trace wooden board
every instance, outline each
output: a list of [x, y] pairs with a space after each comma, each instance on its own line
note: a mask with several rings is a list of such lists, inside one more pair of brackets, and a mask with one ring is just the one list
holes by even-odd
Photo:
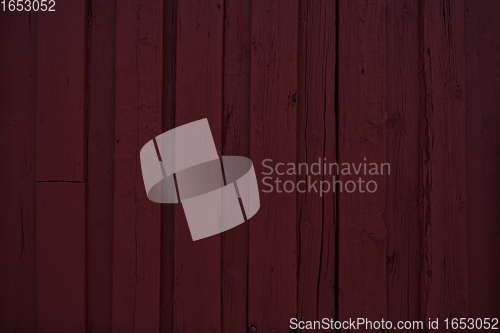
[[[173, 129], [175, 126], [176, 67], [177, 27], [177, 0], [164, 2], [164, 9], [163, 44], [163, 110], [163, 132]], [[161, 282], [160, 286], [161, 294], [160, 332], [173, 332], [174, 308], [173, 300], [174, 274], [174, 233], [175, 209], [176, 205], [172, 204], [165, 204], [161, 206], [162, 214], [162, 220], [161, 231], [162, 235], [161, 244], [162, 251], [161, 256]]]
[[421, 269], [422, 283], [422, 294], [421, 305], [423, 318], [468, 318], [469, 313], [466, 206], [466, 126], [464, 24], [465, 16], [463, 1], [445, 1], [441, 3], [433, 1], [425, 1], [421, 3], [424, 73], [422, 93], [423, 100], [421, 117], [422, 157], [421, 194], [422, 200], [421, 225], [423, 265]]
[[387, 230], [386, 270], [387, 274], [387, 319], [396, 322], [402, 320], [420, 320], [420, 284], [419, 271], [422, 258], [420, 253], [419, 167], [420, 153], [419, 136], [420, 90], [415, 87], [420, 87], [419, 30], [419, 13], [418, 0], [388, 2], [387, 7], [387, 145], [387, 160], [391, 165], [391, 175], [387, 179], [387, 193], [385, 215]]
[[35, 331], [36, 324], [35, 223], [35, 163], [36, 89], [36, 18], [28, 13], [10, 13], [0, 12], [0, 73], [0, 190], [1, 217], [0, 228], [0, 331], [26, 333]]
[[37, 330], [86, 332], [86, 249], [85, 242], [86, 200], [85, 195], [86, 187], [83, 183], [86, 178], [86, 60], [86, 36], [87, 20], [85, 2], [77, 4], [61, 3], [55, 12], [38, 14], [37, 35], [37, 99], [36, 158], [37, 202], [36, 221], [37, 299]]
[[465, 4], [466, 60], [467, 112], [467, 207], [469, 262], [469, 275], [470, 317], [479, 318], [497, 317], [500, 312], [500, 249], [498, 238], [500, 232], [499, 218], [500, 214], [500, 174], [498, 170], [500, 151], [499, 136], [500, 138], [500, 95], [497, 90], [500, 85], [500, 64], [498, 60], [498, 51], [500, 47], [499, 30], [496, 15], [500, 10], [500, 3], [496, 1], [473, 1], [467, 0]]
[[86, 317], [86, 254], [85, 209], [86, 191], [85, 184], [79, 183], [57, 182], [45, 182], [36, 184], [36, 251], [37, 331], [42, 332], [87, 332]]
[[[204, 118], [208, 120], [219, 155], [222, 147], [222, 87], [224, 2], [212, 0], [201, 2], [189, 0], [178, 2], [177, 29], [176, 103], [175, 124], [178, 126]], [[174, 323], [173, 332], [221, 332], [221, 287], [220, 236], [216, 235], [193, 242], [182, 206], [178, 203], [175, 208], [174, 269], [175, 277], [173, 294], [174, 310]]]
[[[0, 332], [64, 331], [121, 332], [289, 332], [289, 319], [354, 318], [412, 320], [442, 319], [456, 317], [496, 317], [500, 310], [499, 185], [499, 43], [498, 3], [493, 0], [308, 1], [304, 0], [114, 1], [57, 2], [55, 13], [0, 13], [0, 234]], [[341, 163], [390, 162], [391, 175], [377, 177], [377, 193], [326, 193], [260, 193], [261, 210], [247, 222], [218, 236], [192, 242], [182, 204], [152, 204], [144, 190], [139, 158], [140, 148], [161, 132], [207, 117], [220, 155], [250, 156], [262, 191], [263, 159], [286, 163], [317, 162], [320, 158]], [[283, 175], [280, 180], [305, 181], [307, 176]], [[312, 180], [329, 180], [332, 176], [313, 176]], [[356, 178], [339, 175], [343, 183]]]
[[[356, 1], [340, 2], [339, 7], [339, 137], [338, 146], [340, 163], [365, 163], [385, 163], [387, 159], [386, 146], [387, 96], [386, 2], [374, 1]], [[359, 189], [349, 194], [345, 190], [339, 194], [339, 310], [339, 318], [343, 320], [360, 317], [375, 320], [387, 318], [386, 237], [386, 228], [384, 218], [386, 187], [386, 176], [361, 176], [366, 181], [372, 179], [377, 182], [377, 191], [373, 193], [361, 193]], [[342, 176], [338, 177], [345, 185], [349, 180], [358, 181], [359, 176]]]
[[139, 152], [143, 145], [162, 132], [163, 35], [163, 1], [128, 0], [117, 3], [116, 12], [116, 93], [114, 164], [113, 276], [112, 317], [113, 332], [154, 332], [160, 329], [161, 229], [161, 206], [149, 200], [144, 189], [139, 157]]
[[[305, 1], [300, 1], [298, 60], [299, 59], [297, 104], [297, 162], [318, 163], [318, 158], [329, 163], [336, 161], [335, 83], [336, 43], [336, 12], [335, 3], [331, 1]], [[335, 307], [336, 250], [335, 238], [336, 230], [335, 195], [331, 190], [321, 196], [317, 193], [297, 193], [298, 233], [297, 269], [298, 273], [297, 318], [310, 319], [335, 318]], [[312, 181], [326, 181], [332, 184], [332, 176], [328, 175], [311, 176]], [[300, 175], [296, 179], [307, 182], [307, 175]], [[307, 330], [313, 332], [318, 330]]]
[[[224, 81], [223, 112], [222, 155], [249, 157], [249, 148], [250, 88], [250, 46], [251, 2], [247, 0], [225, 1], [224, 48]], [[247, 313], [248, 291], [247, 293], [249, 223], [244, 223], [221, 234], [221, 254], [222, 330], [225, 333], [244, 331], [247, 325]]]
[[[298, 1], [268, 1], [262, 0], [252, 2], [250, 94], [250, 156], [254, 163], [259, 185], [264, 170], [261, 163], [265, 159], [273, 159], [274, 163], [293, 163], [297, 161], [297, 102], [296, 102], [298, 70], [297, 48], [298, 42]], [[248, 288], [249, 297], [248, 308], [248, 325], [255, 325], [259, 332], [279, 332], [288, 330], [290, 318], [295, 317], [297, 310], [297, 231], [299, 219], [295, 193], [286, 193], [282, 192], [260, 193], [260, 210], [249, 222], [250, 230]], [[295, 181], [296, 176], [284, 176], [281, 180]]]
[[87, 92], [88, 100], [88, 189], [88, 219], [87, 224], [88, 236], [87, 291], [88, 313], [88, 327], [93, 332], [108, 332], [111, 328], [112, 262], [113, 227], [113, 181], [114, 163], [113, 156], [115, 139], [114, 130], [115, 83], [114, 78], [115, 50], [115, 1], [97, 1], [90, 3], [89, 11], [88, 50], [89, 57], [88, 64], [88, 77], [89, 83]]
[[38, 14], [37, 37], [37, 162], [36, 176], [38, 181], [84, 181], [86, 176], [86, 97], [85, 93], [86, 79], [86, 30], [87, 26], [85, 1], [70, 2], [57, 2], [56, 12], [42, 12]]

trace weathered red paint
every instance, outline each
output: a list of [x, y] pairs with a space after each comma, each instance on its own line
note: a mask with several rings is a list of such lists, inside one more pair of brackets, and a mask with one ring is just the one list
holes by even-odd
[[[189, 0], [178, 2], [177, 19], [176, 85], [175, 90], [176, 96], [175, 125], [179, 126], [203, 118], [207, 118], [219, 155], [222, 149], [223, 49], [224, 2], [212, 0], [201, 2]], [[221, 332], [222, 328], [221, 317], [221, 245], [220, 234], [196, 242], [192, 240], [182, 206], [178, 203], [175, 207], [174, 236], [174, 284], [173, 289], [174, 315], [172, 332], [196, 332], [200, 331]]]
[[[339, 1], [339, 37], [338, 128], [338, 157], [340, 162], [355, 163], [366, 161], [379, 163], [387, 160], [386, 146], [387, 142], [387, 71], [386, 2], [375, 2], [369, 5], [364, 1]], [[386, 198], [386, 178], [381, 176], [378, 182], [378, 191], [372, 195], [360, 193], [339, 193], [338, 215], [339, 231], [339, 272], [339, 318], [343, 320], [360, 317], [367, 318], [387, 318], [387, 303], [386, 250], [387, 234], [384, 213]], [[339, 176], [344, 183], [350, 180], [357, 181], [357, 176]]]
[[[297, 109], [297, 162], [317, 163], [319, 157], [323, 157], [330, 162], [336, 161], [337, 145], [336, 146], [335, 92], [336, 36], [336, 13], [335, 2], [326, 0], [315, 3], [307, 0], [300, 0], [299, 5], [299, 35]], [[321, 197], [316, 193], [305, 193], [297, 196], [298, 249], [297, 258], [297, 313], [299, 318], [335, 318], [335, 289], [336, 267], [336, 200], [337, 196], [330, 192]], [[328, 180], [329, 176], [317, 176], [315, 180]], [[296, 177], [301, 180], [306, 180], [306, 175]], [[310, 330], [315, 333], [320, 330]]]
[[144, 144], [162, 132], [163, 34], [163, 1], [126, 0], [118, 2], [116, 7], [115, 110], [114, 183], [113, 243], [112, 320], [112, 332], [154, 332], [160, 330], [161, 254], [161, 206], [149, 201], [145, 192], [138, 158], [140, 150]]
[[88, 193], [87, 210], [87, 309], [88, 327], [94, 332], [104, 332], [111, 329], [112, 305], [112, 252], [113, 224], [109, 222], [113, 219], [114, 155], [115, 135], [114, 130], [115, 83], [114, 79], [115, 49], [115, 1], [102, 2], [98, 1], [92, 4], [92, 23], [88, 31], [89, 40], [88, 47], [88, 144], [87, 156], [88, 160], [87, 179]]
[[0, 13], [0, 67], [0, 155], [0, 244], [0, 331], [27, 333], [36, 331], [36, 299], [35, 218], [36, 123], [36, 17], [30, 13], [14, 14]]
[[[193, 1], [99, 1], [57, 3], [57, 13], [0, 13], [0, 157], [0, 270], [0, 332], [27, 332], [287, 332], [290, 317], [305, 319], [364, 317], [373, 320], [425, 320], [429, 317], [495, 317], [500, 310], [499, 226], [498, 125], [500, 121], [498, 44], [500, 27], [494, 15], [498, 2], [409, 0], [395, 1], [304, 1]], [[259, 179], [265, 157], [278, 162], [315, 162], [324, 156], [330, 162], [390, 162], [392, 175], [379, 178], [377, 194], [261, 193], [261, 210], [250, 221], [220, 235], [192, 243], [182, 206], [150, 203], [144, 191], [138, 155], [143, 144], [166, 130], [207, 116], [220, 155], [240, 155], [252, 158]], [[304, 175], [283, 178], [304, 180]]]

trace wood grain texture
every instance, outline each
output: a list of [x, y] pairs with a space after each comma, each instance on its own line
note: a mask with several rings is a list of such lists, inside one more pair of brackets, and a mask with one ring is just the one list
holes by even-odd
[[0, 12], [0, 73], [0, 186], [1, 190], [0, 195], [0, 269], [1, 273], [0, 284], [0, 331], [25, 333], [34, 332], [36, 328], [35, 219], [35, 162], [36, 90], [36, 18], [28, 13], [12, 13]]
[[[175, 119], [176, 127], [207, 117], [219, 155], [221, 154], [222, 142], [223, 51], [224, 2], [219, 0], [212, 0], [201, 2], [194, 0], [178, 2], [177, 21], [176, 110]], [[173, 332], [221, 332], [221, 251], [220, 236], [216, 235], [193, 242], [182, 206], [178, 203], [175, 208], [174, 270], [175, 274], [174, 289], [174, 325]]]
[[419, 273], [421, 257], [420, 253], [419, 166], [420, 154], [419, 135], [420, 93], [418, 88], [420, 84], [419, 29], [419, 13], [418, 0], [388, 2], [387, 7], [387, 154], [387, 160], [391, 165], [391, 176], [387, 178], [387, 194], [385, 216], [385, 221], [387, 228], [387, 318], [392, 321], [426, 319], [420, 317], [420, 282]]
[[[336, 43], [336, 10], [334, 1], [303, 1], [299, 2], [299, 35], [298, 56], [299, 62], [297, 104], [297, 163], [318, 163], [318, 159], [331, 163], [336, 161], [335, 82]], [[321, 196], [315, 192], [297, 193], [298, 227], [298, 240], [297, 263], [298, 276], [297, 317], [316, 319], [335, 317], [335, 268], [336, 252], [335, 236], [336, 230], [335, 195], [332, 189]], [[332, 176], [328, 175], [309, 176], [314, 181], [326, 181], [332, 184]], [[296, 180], [307, 182], [308, 175], [299, 175]], [[307, 330], [313, 332], [318, 330]]]
[[[250, 46], [251, 2], [247, 0], [225, 1], [224, 44], [224, 73], [223, 118], [222, 155], [228, 155], [249, 157], [249, 147], [250, 89]], [[249, 223], [244, 223], [221, 234], [221, 251], [222, 269], [221, 273], [222, 311], [222, 332], [245, 332], [247, 324], [247, 317], [248, 291], [247, 293]]]
[[[386, 146], [387, 96], [386, 3], [379, 1], [340, 1], [339, 9], [339, 163], [348, 163], [369, 163], [384, 163], [387, 159]], [[386, 190], [386, 176], [374, 176], [378, 185], [376, 193], [344, 192], [340, 193], [339, 202], [339, 315], [341, 320], [348, 318], [387, 318], [386, 237], [386, 228], [384, 218]], [[353, 176], [339, 176], [344, 184], [350, 180], [357, 181], [359, 177]]]
[[112, 285], [112, 255], [113, 233], [113, 181], [114, 163], [113, 159], [114, 147], [114, 115], [115, 97], [114, 93], [115, 35], [115, 2], [98, 0], [90, 3], [89, 11], [88, 72], [88, 170], [88, 200], [87, 207], [88, 215], [87, 228], [88, 232], [87, 245], [88, 249], [87, 278], [88, 326], [92, 332], [105, 333], [111, 331]]
[[[0, 332], [217, 332], [289, 332], [289, 319], [354, 318], [412, 320], [442, 319], [439, 331], [445, 331], [443, 319], [457, 317], [497, 317], [500, 312], [499, 172], [500, 84], [498, 0], [430, 0], [272, 0], [168, 0], [91, 0], [57, 2], [55, 13], [0, 13], [0, 266]], [[261, 209], [249, 221], [219, 235], [193, 242], [181, 204], [152, 204], [144, 190], [139, 157], [140, 148], [159, 133], [207, 117], [220, 155], [250, 156], [255, 166], [260, 189]], [[390, 162], [391, 175], [370, 177], [378, 182], [377, 192], [332, 193], [264, 192], [262, 160], [272, 159], [273, 163], [316, 162], [320, 159], [338, 163]], [[307, 176], [273, 175], [297, 183]], [[358, 177], [339, 176], [343, 184]], [[312, 180], [330, 180], [328, 176], [312, 176]]]
[[422, 280], [422, 316], [426, 318], [465, 318], [469, 316], [466, 219], [466, 126], [464, 23], [465, 17], [463, 1], [422, 1], [421, 8], [424, 71], [423, 86], [423, 109], [421, 114], [422, 148], [421, 160], [422, 166], [421, 186], [422, 206], [422, 218], [423, 266], [421, 270]]
[[[164, 1], [163, 38], [163, 109], [162, 113], [163, 119], [163, 127], [162, 132], [170, 130], [175, 127], [175, 112], [176, 104], [175, 100], [176, 92], [176, 79], [177, 17], [178, 0]], [[173, 301], [174, 289], [174, 236], [175, 209], [176, 205], [171, 204], [161, 205], [162, 214], [161, 265], [161, 295], [160, 332], [172, 332], [174, 323], [174, 305]]]
[[85, 194], [86, 164], [86, 40], [87, 16], [85, 2], [71, 3], [59, 3], [56, 13], [39, 13], [37, 28], [37, 120], [36, 137], [37, 147], [36, 154], [37, 204], [36, 208], [37, 314], [37, 326], [39, 331], [64, 331], [85, 332], [87, 328], [86, 321], [86, 248], [85, 244], [86, 202]]
[[[298, 1], [270, 1], [261, 0], [252, 2], [250, 110], [250, 157], [254, 161], [257, 178], [260, 183], [263, 167], [260, 162], [270, 157], [275, 162], [294, 163], [297, 159], [297, 105], [295, 97], [297, 92], [298, 64], [297, 54], [298, 38]], [[249, 256], [249, 294], [248, 315], [249, 325], [256, 325], [259, 332], [279, 332], [288, 330], [289, 320], [297, 314], [297, 206], [295, 193], [286, 193], [282, 192], [261, 193], [261, 204], [259, 212], [249, 222], [250, 235]], [[281, 181], [295, 180], [296, 176], [282, 176]]]
[[113, 332], [157, 332], [160, 328], [161, 227], [161, 207], [148, 199], [144, 188], [139, 159], [139, 152], [143, 145], [162, 132], [163, 35], [163, 1], [128, 0], [118, 2], [116, 9], [116, 95], [114, 166], [114, 179], [113, 302], [112, 318]]
[[469, 259], [469, 275], [470, 317], [481, 318], [498, 316], [500, 308], [500, 244], [497, 239], [500, 234], [500, 226], [498, 222], [500, 214], [500, 175], [499, 169], [500, 161], [500, 112], [500, 64], [498, 57], [500, 46], [500, 29], [496, 13], [500, 12], [500, 3], [496, 1], [472, 1], [465, 1], [466, 60], [467, 70], [466, 74], [467, 96], [467, 208]]
[[85, 184], [79, 183], [55, 182], [39, 182], [36, 186], [36, 250], [37, 328], [37, 332], [87, 332], [86, 317], [86, 251], [85, 212], [86, 188]]
[[86, 1], [64, 1], [57, 4], [57, 10], [53, 12], [42, 12], [38, 14], [37, 37], [37, 160], [36, 176], [38, 181], [84, 181], [86, 176], [86, 139], [85, 135], [86, 123], [86, 97], [85, 93], [86, 79], [86, 30], [87, 24]]

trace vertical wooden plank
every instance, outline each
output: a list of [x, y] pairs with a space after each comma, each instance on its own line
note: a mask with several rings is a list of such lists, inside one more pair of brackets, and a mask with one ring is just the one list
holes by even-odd
[[[184, 124], [204, 118], [208, 120], [217, 149], [220, 155], [222, 144], [222, 107], [223, 33], [224, 1], [212, 0], [201, 2], [194, 0], [178, 2], [177, 39], [176, 104], [176, 127]], [[182, 207], [179, 203], [175, 208], [174, 289], [174, 332], [221, 332], [221, 269], [220, 234], [193, 242]]]
[[116, 2], [116, 93], [114, 175], [113, 299], [112, 323], [114, 332], [158, 332], [160, 327], [161, 225], [161, 205], [149, 201], [145, 193], [139, 159], [139, 152], [143, 145], [162, 132], [163, 32], [163, 1], [128, 0]]
[[2, 221], [0, 225], [0, 271], [2, 272], [0, 280], [0, 331], [26, 333], [36, 331], [35, 248], [35, 160], [36, 88], [36, 16], [28, 13], [0, 12], [0, 73], [0, 152], [0, 186], [2, 190], [0, 196]]
[[[252, 2], [250, 112], [250, 152], [259, 180], [263, 171], [262, 160], [269, 158], [275, 162], [295, 163], [297, 159], [297, 105], [296, 101], [297, 85], [298, 9], [298, 1], [270, 1], [260, 0]], [[250, 234], [249, 245], [249, 325], [256, 325], [259, 332], [288, 331], [290, 317], [295, 317], [297, 310], [297, 260], [296, 256], [297, 218], [296, 194], [274, 191], [270, 193], [261, 193], [261, 204], [259, 212], [249, 222]], [[296, 176], [285, 176], [281, 179], [295, 182]]]
[[[386, 81], [386, 3], [382, 1], [340, 1], [339, 10], [339, 163], [365, 163], [386, 163], [386, 122], [387, 114]], [[361, 317], [376, 320], [387, 317], [386, 284], [386, 233], [384, 216], [386, 189], [385, 176], [377, 176], [377, 191], [373, 193], [361, 193], [359, 189], [352, 193], [339, 193], [339, 282], [340, 286], [339, 303], [339, 315], [341, 320]], [[345, 184], [350, 180], [357, 181], [359, 176], [342, 176], [338, 178]]]
[[500, 312], [500, 257], [500, 225], [497, 220], [500, 215], [500, 174], [497, 169], [500, 164], [500, 113], [500, 95], [498, 89], [500, 85], [500, 63], [497, 58], [500, 47], [500, 27], [496, 14], [500, 12], [500, 1], [474, 1], [466, 0], [465, 27], [466, 35], [467, 133], [467, 212], [469, 255], [469, 275], [470, 317], [477, 318], [497, 317]]
[[86, 300], [85, 269], [86, 254], [85, 243], [86, 239], [85, 226], [85, 184], [79, 183], [57, 182], [39, 182], [36, 186], [37, 199], [36, 204], [37, 215], [36, 226], [37, 295], [37, 326], [38, 332], [86, 332]]
[[[250, 52], [251, 4], [249, 0], [225, 1], [224, 44], [224, 80], [223, 143], [222, 155], [249, 156], [249, 140], [250, 80]], [[222, 330], [227, 333], [245, 331], [247, 323], [247, 309], [248, 297], [247, 293], [248, 277], [248, 233], [249, 223], [244, 223], [221, 234], [222, 281]]]
[[86, 29], [87, 25], [86, 16], [86, 1], [64, 1], [57, 4], [57, 9], [53, 12], [42, 12], [38, 13], [37, 44], [37, 165], [36, 173], [38, 181], [84, 181], [86, 174], [85, 166], [86, 149], [85, 140], [86, 118], [86, 99], [85, 94], [86, 78]]
[[87, 226], [88, 262], [87, 266], [88, 304], [88, 327], [93, 332], [109, 332], [111, 328], [112, 255], [113, 201], [113, 163], [114, 141], [114, 99], [115, 29], [115, 1], [108, 1], [96, 0], [89, 3], [89, 32], [88, 51], [89, 55], [88, 68], [88, 107], [88, 219]]
[[[176, 105], [175, 101], [176, 91], [176, 63], [177, 29], [177, 0], [164, 1], [163, 49], [163, 132], [173, 129], [175, 126], [175, 111]], [[173, 332], [174, 318], [174, 304], [173, 300], [174, 294], [174, 237], [175, 205], [171, 204], [163, 204], [161, 208], [162, 219], [161, 232], [162, 236], [161, 243], [161, 283], [160, 287], [161, 293], [161, 299], [160, 332]]]
[[420, 151], [419, 139], [420, 85], [419, 7], [417, 0], [387, 2], [387, 160], [391, 165], [391, 176], [387, 178], [387, 198], [385, 216], [387, 231], [387, 318], [395, 323], [402, 320], [420, 320], [420, 282], [419, 273], [421, 256], [419, 255], [420, 249], [419, 169]]
[[465, 16], [463, 1], [446, 1], [441, 2], [425, 1], [421, 3], [424, 74], [423, 81], [423, 110], [421, 122], [422, 138], [422, 210], [423, 254], [422, 279], [423, 283], [422, 302], [423, 318], [467, 318], [469, 313], [468, 289], [466, 205], [466, 126], [464, 25]]
[[[335, 97], [336, 25], [335, 1], [311, 1], [301, 0], [299, 10], [299, 62], [297, 103], [298, 107], [297, 136], [297, 162], [318, 163], [319, 159], [331, 163], [336, 161], [336, 133], [334, 95]], [[335, 222], [335, 195], [331, 190], [321, 196], [315, 192], [297, 193], [298, 226], [299, 238], [297, 255], [298, 257], [298, 318], [305, 320], [316, 320], [335, 317]], [[322, 174], [317, 176], [309, 175], [313, 181], [326, 181], [331, 183], [331, 176]], [[308, 175], [298, 175], [297, 180], [307, 182]], [[313, 332], [318, 330], [307, 330]]]
[[75, 3], [58, 3], [55, 12], [38, 13], [37, 44], [37, 149], [36, 158], [37, 200], [36, 224], [37, 274], [37, 326], [39, 331], [86, 331], [85, 269], [86, 265], [85, 246], [85, 198], [86, 158], [86, 92], [86, 42], [87, 14], [86, 1]]

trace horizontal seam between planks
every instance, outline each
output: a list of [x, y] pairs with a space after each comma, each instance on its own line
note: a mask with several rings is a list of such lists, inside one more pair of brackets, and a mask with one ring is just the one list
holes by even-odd
[[70, 181], [58, 180], [54, 180], [52, 181], [35, 181], [38, 183], [74, 183], [83, 184], [87, 182], [85, 181]]

